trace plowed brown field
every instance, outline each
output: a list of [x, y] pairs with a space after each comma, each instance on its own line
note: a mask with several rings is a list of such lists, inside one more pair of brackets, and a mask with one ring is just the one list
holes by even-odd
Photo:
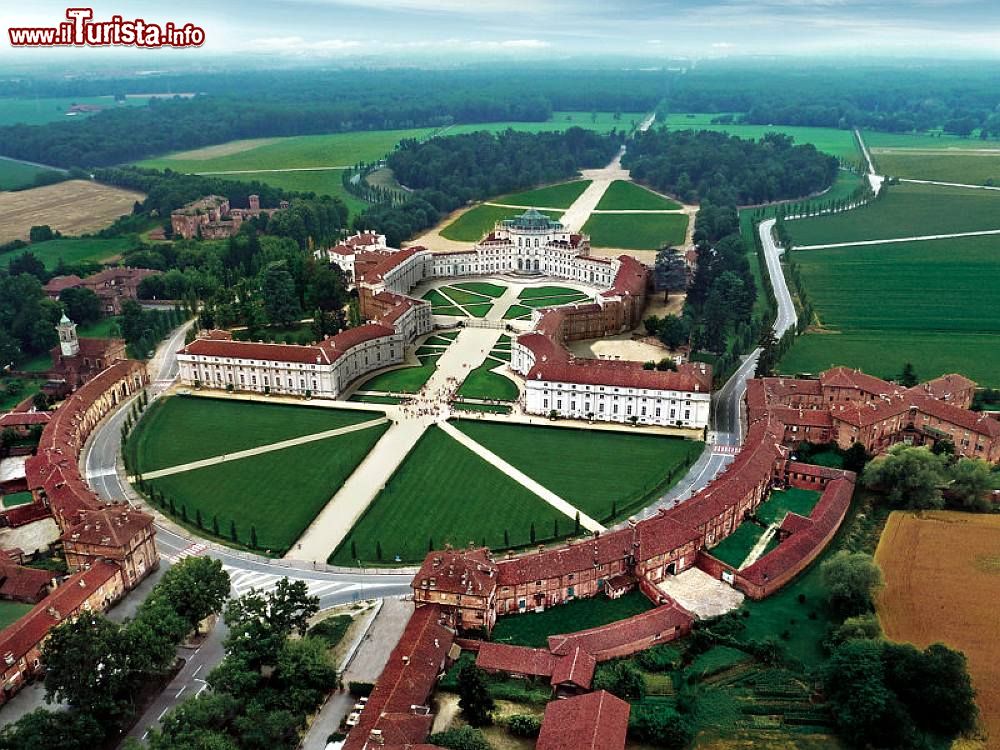
[[61, 183], [17, 192], [0, 192], [0, 244], [15, 239], [27, 239], [30, 227], [34, 225], [48, 225], [66, 235], [76, 235], [99, 230], [107, 226], [120, 216], [131, 212], [134, 202], [143, 200], [145, 196], [141, 193], [83, 180], [72, 180]]
[[1000, 748], [1000, 635], [998, 609], [1000, 598], [1000, 517], [934, 510], [920, 514], [897, 512], [891, 514], [876, 551], [876, 559], [884, 573], [886, 584], [878, 599], [878, 614], [887, 637], [925, 647], [931, 643], [942, 642], [966, 653], [984, 725], [990, 738], [983, 747]]

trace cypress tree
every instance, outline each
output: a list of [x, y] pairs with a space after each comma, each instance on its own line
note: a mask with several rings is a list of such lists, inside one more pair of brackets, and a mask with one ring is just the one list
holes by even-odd
[[234, 543], [238, 543], [238, 537], [236, 525], [234, 520], [231, 520], [230, 525], [230, 535], [231, 539]]
[[536, 531], [534, 522], [532, 522], [530, 526], [530, 541], [533, 545], [536, 541]]
[[252, 524], [250, 534], [250, 547], [256, 550], [257, 546], [257, 535], [256, 528]]
[[381, 545], [380, 541], [376, 541], [376, 558], [378, 561], [382, 561], [383, 554]]
[[220, 530], [219, 523], [217, 515], [213, 515], [212, 526], [212, 531], [215, 536], [220, 536]]
[[556, 516], [553, 520], [553, 534], [554, 538], [559, 538], [559, 528], [558, 519]]
[[574, 526], [574, 534], [579, 534], [580, 530], [580, 513], [578, 510], [575, 515]]
[[200, 509], [196, 509], [196, 524], [200, 530], [203, 528], [203, 521], [202, 514]]
[[181, 509], [181, 515], [182, 519], [185, 523], [188, 521], [188, 517], [187, 513], [186, 504], [182, 504]]
[[510, 545], [509, 530], [505, 528], [504, 533], [504, 545], [505, 547], [509, 547]]
[[351, 556], [352, 560], [357, 560], [357, 553], [356, 542], [353, 538], [351, 541]]
[[429, 537], [428, 544], [428, 552], [429, 552], [433, 551], [434, 547], [433, 537]]

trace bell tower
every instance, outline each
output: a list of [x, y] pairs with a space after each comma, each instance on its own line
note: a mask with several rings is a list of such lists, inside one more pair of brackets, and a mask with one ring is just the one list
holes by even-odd
[[75, 356], [79, 353], [79, 343], [76, 331], [76, 324], [69, 319], [64, 312], [56, 328], [59, 338], [61, 352], [64, 357]]

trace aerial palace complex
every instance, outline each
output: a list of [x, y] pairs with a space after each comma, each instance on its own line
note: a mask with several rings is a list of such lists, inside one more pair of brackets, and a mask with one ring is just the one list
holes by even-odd
[[702, 429], [708, 425], [712, 371], [705, 363], [681, 363], [675, 371], [646, 370], [641, 362], [622, 360], [606, 361], [574, 357], [564, 344], [568, 341], [599, 338], [635, 329], [641, 321], [650, 280], [648, 267], [628, 255], [610, 259], [591, 257], [588, 236], [567, 232], [561, 224], [532, 209], [515, 218], [501, 222], [469, 252], [434, 253], [419, 245], [399, 250], [385, 246], [385, 237], [371, 232], [361, 233], [320, 254], [342, 269], [358, 290], [361, 314], [370, 323], [328, 338], [314, 346], [268, 344], [204, 338], [190, 343], [179, 355], [182, 381], [192, 385], [221, 389], [337, 398], [360, 376], [404, 361], [404, 347], [433, 329], [430, 303], [408, 295], [418, 284], [435, 279], [513, 273], [529, 278], [541, 275], [578, 282], [596, 288], [591, 302], [534, 310], [528, 332], [516, 338], [510, 369], [524, 379], [523, 407], [526, 413], [544, 415], [556, 412], [565, 417]]
[[[794, 461], [791, 450], [801, 443], [835, 442], [844, 449], [858, 443], [873, 454], [899, 443], [935, 445], [939, 440], [953, 441], [958, 455], [1000, 460], [1000, 422], [968, 410], [976, 384], [959, 375], [947, 375], [907, 389], [851, 369], [835, 368], [814, 379], [768, 378], [749, 380], [746, 398], [749, 427], [742, 449], [728, 469], [693, 497], [650, 518], [590, 538], [520, 556], [509, 553], [498, 559], [486, 547], [430, 552], [412, 582], [416, 610], [345, 746], [346, 750], [422, 747], [433, 721], [427, 703], [439, 675], [455, 655], [454, 645], [477, 653], [476, 663], [487, 671], [548, 678], [558, 695], [573, 697], [547, 705], [537, 749], [563, 749], [568, 731], [580, 747], [623, 748], [629, 710], [603, 691], [589, 692], [596, 664], [675, 639], [691, 631], [694, 617], [664, 591], [664, 581], [693, 566], [755, 599], [765, 598], [789, 582], [815, 559], [837, 531], [849, 507], [856, 478], [852, 472]], [[656, 605], [652, 610], [599, 628], [549, 637], [547, 648], [537, 649], [476, 640], [476, 634], [490, 633], [498, 617], [545, 609], [574, 599], [603, 595], [614, 599], [636, 586]], [[791, 486], [823, 492], [808, 518], [788, 512], [778, 530], [778, 546], [740, 570], [712, 556], [711, 550], [757, 510], [772, 489]]]

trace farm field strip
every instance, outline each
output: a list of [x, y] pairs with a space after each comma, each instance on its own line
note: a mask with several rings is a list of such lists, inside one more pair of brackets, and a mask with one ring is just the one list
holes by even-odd
[[0, 244], [16, 239], [27, 239], [31, 226], [46, 224], [66, 235], [73, 235], [97, 231], [107, 226], [120, 216], [131, 213], [134, 203], [146, 197], [142, 193], [83, 180], [69, 180], [60, 183], [16, 192], [0, 192]]
[[968, 183], [976, 185], [983, 185], [995, 183], [1000, 184], [1000, 150], [937, 150], [913, 150], [877, 149], [871, 153], [879, 173], [896, 177], [952, 183]]

